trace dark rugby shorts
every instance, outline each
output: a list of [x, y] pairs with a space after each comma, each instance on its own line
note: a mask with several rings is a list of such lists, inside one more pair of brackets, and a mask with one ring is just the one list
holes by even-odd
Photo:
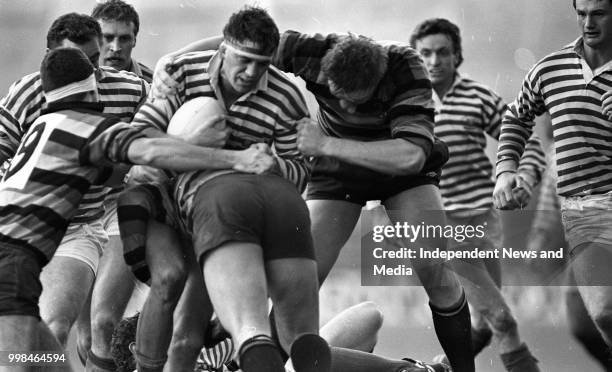
[[258, 175], [238, 173], [233, 173], [215, 177], [202, 185], [195, 194], [189, 218], [196, 256], [201, 261], [205, 253], [229, 242], [247, 242], [260, 245], [263, 250], [264, 260], [287, 258], [305, 258], [314, 259], [309, 213], [305, 203], [294, 184], [281, 177], [274, 175]]
[[449, 155], [447, 146], [442, 141], [436, 140], [432, 148], [431, 154], [427, 159], [423, 169], [419, 174], [406, 176], [394, 176], [382, 173], [357, 165], [352, 164], [328, 157], [318, 157], [313, 160], [311, 177], [306, 194], [306, 200], [343, 200], [361, 205], [365, 205], [368, 200], [385, 200], [402, 192], [423, 185], [439, 185], [442, 167], [448, 160]]
[[38, 304], [42, 290], [42, 286], [39, 278], [42, 268], [39, 262], [34, 254], [26, 249], [10, 245], [4, 243], [0, 243], [0, 316], [13, 315], [18, 315], [33, 316], [40, 319], [40, 314]]

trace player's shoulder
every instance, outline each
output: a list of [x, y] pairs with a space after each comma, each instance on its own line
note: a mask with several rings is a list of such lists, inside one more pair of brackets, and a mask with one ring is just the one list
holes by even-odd
[[174, 60], [173, 64], [179, 67], [184, 65], [185, 67], [204, 64], [208, 64], [213, 57], [217, 52], [217, 50], [207, 50], [205, 51], [198, 51], [186, 53], [179, 56]]
[[457, 88], [462, 91], [470, 91], [475, 93], [486, 98], [490, 98], [496, 100], [501, 98], [498, 93], [494, 91], [491, 87], [481, 82], [475, 80], [467, 76], [460, 75], [462, 76], [458, 77]]
[[36, 88], [42, 86], [41, 77], [39, 71], [35, 71], [22, 77], [11, 84], [11, 91], [19, 90], [31, 88]]
[[123, 70], [116, 70], [115, 68], [107, 66], [100, 66], [98, 70], [98, 83], [122, 83], [136, 85], [142, 85], [143, 79], [137, 75], [135, 73]]

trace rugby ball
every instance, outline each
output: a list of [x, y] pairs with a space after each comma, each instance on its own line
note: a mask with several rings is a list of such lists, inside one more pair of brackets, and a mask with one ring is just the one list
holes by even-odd
[[224, 115], [227, 113], [218, 100], [210, 97], [196, 97], [182, 104], [172, 117], [167, 128], [167, 133], [180, 138], [184, 138], [202, 125], [211, 125], [210, 118], [216, 115]]

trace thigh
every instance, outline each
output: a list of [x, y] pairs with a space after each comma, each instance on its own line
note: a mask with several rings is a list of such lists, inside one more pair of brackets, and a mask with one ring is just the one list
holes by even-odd
[[82, 224], [71, 224], [68, 228], [53, 257], [60, 257], [71, 258], [81, 262], [89, 267], [94, 275], [96, 274], [103, 249], [108, 241], [108, 236], [104, 230], [100, 219], [93, 222]]
[[251, 243], [261, 246], [262, 242], [265, 204], [256, 180], [257, 175], [235, 174], [231, 174], [216, 177], [201, 186], [194, 195], [189, 214], [189, 226], [193, 239], [193, 244], [198, 260], [208, 252], [228, 242], [238, 242]]
[[340, 200], [308, 200], [307, 203], [310, 215], [313, 244], [318, 267], [320, 285], [331, 270], [336, 260], [341, 249], [347, 241], [355, 228], [361, 212], [361, 205]]
[[262, 190], [264, 209], [264, 222], [263, 226], [264, 232], [262, 247], [264, 251], [264, 260], [287, 258], [303, 258], [314, 259], [313, 247], [309, 214], [306, 204], [293, 184], [279, 176], [261, 176], [260, 183]]
[[26, 252], [24, 248], [0, 246], [0, 285], [0, 318], [10, 315], [28, 316], [40, 318], [38, 303], [42, 290], [42, 286], [39, 279], [41, 269], [34, 255]]
[[612, 272], [610, 268], [612, 264], [612, 246], [593, 243], [587, 243], [575, 249], [580, 252], [574, 256], [571, 262], [571, 266], [576, 284], [587, 308], [591, 314], [600, 313], [604, 311], [608, 312], [612, 311]]
[[44, 321], [48, 323], [59, 318], [67, 319], [72, 325], [77, 318], [89, 295], [94, 279], [94, 275], [89, 266], [85, 264], [81, 261], [70, 257], [54, 256], [41, 272], [40, 279], [43, 289], [39, 302], [41, 317]]

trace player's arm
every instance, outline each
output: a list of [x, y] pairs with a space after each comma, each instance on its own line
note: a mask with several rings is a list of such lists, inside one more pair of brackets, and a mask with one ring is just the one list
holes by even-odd
[[277, 164], [277, 171], [286, 179], [295, 184], [299, 191], [303, 192], [310, 177], [310, 170], [306, 163], [305, 155], [299, 151], [297, 142], [298, 136], [298, 123], [303, 118], [308, 118], [308, 109], [305, 100], [296, 86], [293, 90], [287, 88], [286, 92], [288, 99], [280, 103], [286, 105], [280, 111], [281, 115], [274, 132], [273, 144], [274, 148], [274, 154]]
[[536, 72], [537, 64], [526, 77], [516, 100], [507, 109], [502, 120], [501, 131], [498, 146], [496, 168], [497, 179], [493, 196], [495, 208], [506, 209], [512, 208], [513, 202], [512, 190], [522, 181], [517, 173], [520, 161], [527, 143], [533, 132], [535, 117], [545, 113], [543, 100], [539, 91], [539, 84]]
[[431, 151], [434, 141], [433, 131], [434, 127], [434, 114], [432, 96], [432, 89], [428, 74], [418, 54], [408, 52], [400, 69], [396, 69], [392, 72], [397, 78], [397, 92], [386, 114], [386, 119], [389, 123], [390, 139], [375, 141], [360, 141], [324, 136], [321, 130], [310, 125], [301, 125], [298, 142], [301, 151], [313, 156], [322, 155], [331, 156], [346, 162], [358, 165], [390, 175], [405, 175], [418, 174], [422, 169]]
[[[512, 206], [516, 208], [524, 206], [528, 204], [535, 186], [539, 183], [546, 165], [545, 156], [540, 139], [537, 133], [533, 132], [526, 143], [525, 150], [519, 161], [517, 169], [517, 185], [513, 189], [513, 194], [514, 202]], [[485, 124], [485, 131], [493, 140], [498, 141], [499, 139], [502, 121], [502, 117], [509, 107], [503, 102], [502, 98], [492, 91], [487, 92], [482, 92], [482, 119]]]
[[181, 140], [169, 137], [164, 133], [158, 132], [152, 137], [148, 136], [154, 129], [144, 132], [126, 123], [117, 122], [109, 119], [104, 130], [88, 143], [87, 151], [89, 163], [99, 165], [121, 165], [117, 169], [126, 169], [122, 164], [133, 164], [144, 165], [181, 172], [214, 169], [232, 169], [252, 173], [261, 173], [267, 170], [273, 161], [272, 157], [260, 149], [255, 145], [245, 150], [238, 151], [204, 147], [189, 144]]
[[171, 72], [176, 58], [183, 54], [198, 51], [214, 50], [218, 49], [223, 40], [223, 36], [219, 35], [195, 41], [183, 47], [176, 51], [167, 54], [161, 57], [156, 64], [154, 69], [153, 80], [151, 89], [153, 97], [160, 98], [164, 98], [172, 95], [176, 93], [177, 86], [177, 82], [173, 77]]
[[32, 123], [39, 117], [42, 110], [43, 102], [43, 96], [38, 74], [31, 74], [13, 83], [9, 89], [7, 95], [0, 99], [0, 164], [12, 158], [17, 150], [24, 134]]
[[315, 121], [308, 119], [302, 119], [298, 127], [298, 149], [307, 156], [327, 156], [336, 158], [345, 162], [357, 165], [391, 175], [407, 175], [419, 173], [423, 167], [426, 158], [425, 150], [421, 147], [402, 138], [367, 142], [333, 137], [325, 135]]

